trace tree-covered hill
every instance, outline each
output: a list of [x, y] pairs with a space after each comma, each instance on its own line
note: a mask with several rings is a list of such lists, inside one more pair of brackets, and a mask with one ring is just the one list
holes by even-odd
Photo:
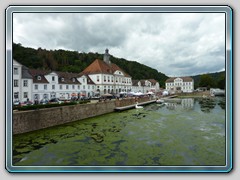
[[218, 72], [205, 74], [193, 76], [195, 89], [198, 87], [203, 87], [214, 88], [218, 88], [225, 89], [225, 71], [221, 71], [223, 72]]
[[[40, 69], [61, 71], [68, 72], [79, 73], [82, 71], [96, 59], [103, 59], [103, 54], [93, 53], [92, 52], [86, 53], [80, 53], [76, 51], [61, 50], [48, 50], [39, 48], [35, 49], [27, 47], [23, 47], [21, 44], [17, 44], [13, 43], [13, 58], [19, 62], [27, 67], [31, 68]], [[111, 55], [110, 60], [116, 64], [132, 77], [132, 79], [154, 79], [158, 81], [161, 87], [165, 86], [165, 81], [168, 77], [164, 74], [152, 68], [134, 61], [130, 61], [122, 58], [118, 58]]]

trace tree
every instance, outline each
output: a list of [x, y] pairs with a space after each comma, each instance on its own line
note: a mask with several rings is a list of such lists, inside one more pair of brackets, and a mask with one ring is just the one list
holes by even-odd
[[209, 75], [208, 74], [204, 74], [200, 76], [200, 80], [199, 85], [201, 87], [207, 87], [207, 89], [208, 89], [212, 88], [216, 86], [215, 83], [214, 79]]
[[226, 82], [225, 84], [226, 81], [225, 80], [225, 75], [222, 75], [219, 79], [217, 85], [217, 87], [221, 89], [225, 89]]

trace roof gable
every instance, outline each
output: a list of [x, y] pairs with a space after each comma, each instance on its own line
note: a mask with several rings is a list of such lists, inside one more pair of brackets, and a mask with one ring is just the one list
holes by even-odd
[[97, 59], [92, 63], [80, 73], [80, 75], [87, 74], [87, 75], [90, 74], [113, 74], [117, 71], [121, 71], [124, 75], [124, 76], [129, 77], [131, 77], [126, 73], [119, 67], [115, 64], [114, 63], [108, 64], [105, 62], [101, 60]]

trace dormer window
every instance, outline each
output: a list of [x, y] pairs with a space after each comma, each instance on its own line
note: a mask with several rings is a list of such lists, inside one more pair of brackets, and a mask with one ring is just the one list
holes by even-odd
[[75, 78], [73, 78], [72, 81], [75, 82]]
[[41, 76], [37, 76], [37, 80], [41, 80]]
[[64, 78], [61, 78], [61, 81], [64, 81]]

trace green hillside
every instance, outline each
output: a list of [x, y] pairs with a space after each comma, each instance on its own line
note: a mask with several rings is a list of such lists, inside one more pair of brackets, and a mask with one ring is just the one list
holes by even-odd
[[203, 87], [214, 88], [218, 88], [225, 89], [225, 71], [221, 71], [223, 72], [218, 72], [205, 74], [193, 76], [192, 77], [194, 80], [195, 90], [198, 87]]
[[[80, 53], [76, 51], [58, 50], [48, 50], [40, 48], [36, 49], [24, 47], [20, 44], [15, 44], [14, 42], [13, 47], [13, 58], [22, 64], [30, 68], [52, 70], [68, 72], [79, 73], [82, 71], [96, 59], [103, 59], [103, 54], [93, 53], [92, 52], [86, 53]], [[111, 55], [110, 60], [116, 64], [131, 76], [132, 76], [132, 79], [154, 79], [159, 82], [161, 87], [165, 86], [165, 81], [168, 77], [164, 74], [152, 68], [134, 61], [130, 61], [122, 58], [118, 58]]]

